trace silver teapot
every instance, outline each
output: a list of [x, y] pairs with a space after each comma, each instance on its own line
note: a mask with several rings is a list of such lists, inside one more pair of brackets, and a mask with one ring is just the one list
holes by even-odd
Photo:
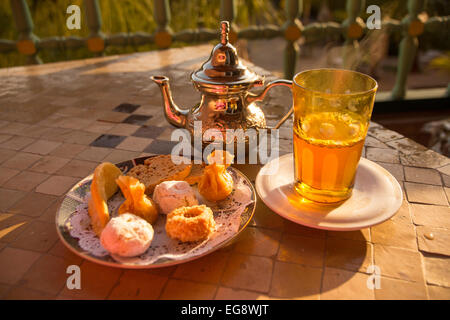
[[[213, 142], [210, 137], [204, 134], [207, 129], [219, 130], [225, 138], [227, 129], [241, 129], [245, 132], [249, 129], [254, 129], [257, 133], [261, 129], [277, 129], [288, 119], [293, 112], [293, 108], [272, 128], [267, 128], [264, 112], [255, 102], [263, 100], [270, 88], [277, 86], [284, 86], [292, 88], [292, 81], [286, 80], [276, 80], [268, 83], [260, 93], [256, 94], [249, 92], [250, 88], [264, 86], [264, 79], [244, 66], [239, 60], [236, 49], [228, 40], [229, 26], [229, 21], [221, 21], [221, 42], [213, 48], [209, 59], [198, 70], [191, 73], [191, 79], [195, 87], [201, 94], [201, 101], [190, 109], [179, 108], [173, 101], [168, 78], [164, 76], [152, 76], [151, 79], [160, 87], [163, 99], [165, 117], [169, 123], [180, 128], [186, 128], [190, 133], [192, 137], [201, 133], [194, 133], [194, 122], [201, 121], [202, 135], [202, 144], [206, 145]], [[217, 136], [214, 140], [217, 144]]]

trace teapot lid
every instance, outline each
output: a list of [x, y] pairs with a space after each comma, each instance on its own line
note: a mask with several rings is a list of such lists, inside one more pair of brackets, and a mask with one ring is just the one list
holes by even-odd
[[229, 21], [221, 21], [221, 42], [213, 48], [209, 59], [203, 64], [201, 68], [194, 72], [191, 77], [194, 82], [199, 83], [203, 83], [217, 85], [249, 84], [259, 80], [259, 76], [251, 71], [240, 62], [235, 47], [229, 43], [228, 33], [229, 33]]

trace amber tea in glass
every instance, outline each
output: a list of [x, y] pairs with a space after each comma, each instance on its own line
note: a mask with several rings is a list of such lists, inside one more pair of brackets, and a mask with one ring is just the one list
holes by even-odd
[[326, 203], [331, 203], [343, 201], [351, 196], [357, 167], [360, 159], [372, 112], [377, 86], [376, 81], [370, 77], [361, 73], [347, 70], [329, 69], [317, 69], [301, 72], [294, 77], [293, 93], [294, 99], [294, 142], [295, 188], [298, 193], [309, 200]]

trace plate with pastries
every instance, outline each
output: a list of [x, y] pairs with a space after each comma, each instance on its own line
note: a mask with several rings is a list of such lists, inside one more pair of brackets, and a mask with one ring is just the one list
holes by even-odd
[[231, 243], [245, 228], [253, 216], [256, 204], [256, 194], [253, 186], [245, 175], [230, 165], [234, 158], [225, 151], [216, 150], [209, 155], [206, 163], [198, 164], [190, 159], [181, 156], [161, 155], [134, 159], [115, 164], [105, 162], [98, 165], [92, 174], [78, 182], [66, 195], [56, 215], [56, 223], [58, 234], [65, 245], [76, 254], [88, 260], [104, 265], [123, 268], [156, 268], [179, 264], [204, 256]]

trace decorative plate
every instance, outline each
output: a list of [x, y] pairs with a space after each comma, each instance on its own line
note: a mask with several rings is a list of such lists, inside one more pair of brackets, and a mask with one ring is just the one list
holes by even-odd
[[[206, 240], [193, 243], [181, 243], [168, 237], [165, 232], [165, 215], [160, 214], [157, 221], [153, 226], [155, 233], [151, 246], [145, 253], [140, 256], [131, 258], [125, 258], [111, 255], [102, 247], [98, 237], [91, 231], [90, 220], [87, 210], [87, 201], [90, 194], [90, 186], [92, 179], [92, 174], [78, 182], [66, 195], [56, 215], [56, 223], [58, 235], [62, 241], [71, 251], [85, 259], [108, 266], [124, 268], [153, 268], [164, 267], [179, 264], [199, 258], [227, 245], [235, 239], [245, 228], [253, 216], [256, 204], [256, 193], [251, 183], [245, 175], [233, 167], [228, 167], [228, 172], [232, 175], [234, 184], [232, 193], [226, 199], [213, 203], [206, 201], [198, 194], [197, 187], [193, 187], [197, 194], [200, 203], [204, 203], [213, 210], [217, 228], [215, 232]], [[117, 209], [124, 200], [120, 190], [108, 200], [108, 205], [111, 216], [117, 216]], [[149, 157], [143, 157], [115, 164], [125, 174], [133, 167], [144, 162]]]
[[293, 190], [294, 178], [294, 163], [293, 154], [287, 154], [266, 164], [259, 172], [255, 182], [256, 189], [263, 202], [272, 210], [281, 216], [296, 223], [314, 228], [341, 231], [346, 231], [362, 229], [381, 223], [390, 218], [397, 212], [402, 203], [402, 190], [396, 179], [386, 170], [372, 161], [361, 158], [357, 171], [352, 196], [344, 202], [336, 205], [315, 203], [300, 196]]

